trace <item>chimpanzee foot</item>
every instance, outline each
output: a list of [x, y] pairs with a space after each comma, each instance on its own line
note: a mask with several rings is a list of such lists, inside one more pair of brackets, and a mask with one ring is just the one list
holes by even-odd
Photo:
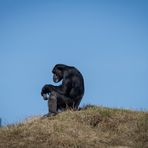
[[46, 114], [42, 117], [49, 117], [57, 115], [57, 113], [54, 113], [50, 112]]

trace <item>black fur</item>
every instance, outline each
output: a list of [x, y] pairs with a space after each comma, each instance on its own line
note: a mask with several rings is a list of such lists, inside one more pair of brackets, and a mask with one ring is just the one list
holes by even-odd
[[[78, 109], [78, 107], [84, 94], [84, 80], [82, 74], [74, 67], [69, 66], [62, 64], [56, 64], [52, 71], [53, 75], [53, 81], [56, 83], [61, 81], [62, 79], [62, 84], [58, 86], [56, 86], [48, 84], [43, 87], [41, 93], [45, 100], [48, 100], [48, 104], [49, 112], [47, 115], [47, 116], [51, 114], [52, 113], [57, 113], [58, 109], [63, 110], [67, 109], [68, 108]], [[49, 94], [49, 97], [44, 97], [44, 94]]]

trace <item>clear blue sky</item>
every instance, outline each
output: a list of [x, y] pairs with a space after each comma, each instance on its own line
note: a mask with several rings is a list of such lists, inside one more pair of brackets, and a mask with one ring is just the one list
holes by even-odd
[[81, 106], [88, 103], [110, 107], [128, 108], [141, 110], [142, 109], [148, 110], [148, 2], [143, 0], [136, 1], [136, 0], [82, 0], [19, 0], [0, 0], [0, 116], [5, 124], [17, 122], [29, 116], [35, 115], [39, 115], [47, 113], [47, 102], [42, 99], [40, 92], [43, 85], [49, 83], [53, 83], [51, 70], [55, 64], [60, 63], [76, 66], [83, 73], [85, 80], [85, 94]]

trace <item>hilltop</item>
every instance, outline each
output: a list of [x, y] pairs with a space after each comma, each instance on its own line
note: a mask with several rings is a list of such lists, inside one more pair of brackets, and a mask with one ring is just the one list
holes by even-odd
[[28, 119], [21, 123], [0, 128], [0, 148], [20, 148], [18, 147], [25, 148], [46, 148], [50, 147], [59, 148], [66, 148], [70, 147], [79, 148], [87, 148], [119, 147], [148, 148], [148, 112], [133, 111], [121, 109], [114, 109], [94, 106], [90, 106], [78, 111], [71, 111], [71, 110], [60, 113], [55, 116], [47, 118], [35, 117]]

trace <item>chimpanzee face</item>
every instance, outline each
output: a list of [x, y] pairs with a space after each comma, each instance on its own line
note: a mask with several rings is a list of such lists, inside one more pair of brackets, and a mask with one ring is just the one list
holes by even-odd
[[53, 81], [56, 83], [60, 82], [63, 78], [63, 74], [61, 70], [57, 69], [54, 71], [53, 72]]

